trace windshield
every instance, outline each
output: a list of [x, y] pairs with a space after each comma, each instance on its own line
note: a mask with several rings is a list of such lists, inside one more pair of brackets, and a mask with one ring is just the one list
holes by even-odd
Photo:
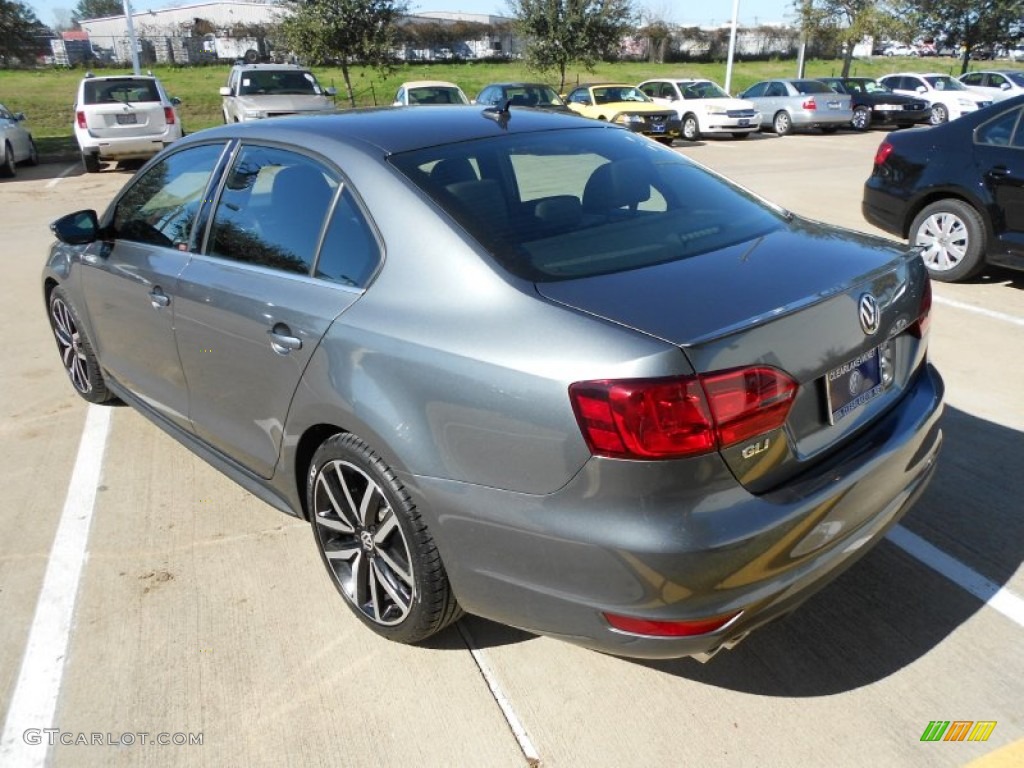
[[729, 94], [716, 84], [710, 81], [689, 82], [681, 81], [676, 83], [685, 99], [730, 98]]
[[637, 88], [630, 86], [600, 86], [592, 89], [595, 104], [604, 104], [616, 102], [626, 102], [630, 101], [641, 102], [647, 102], [651, 100]]
[[759, 237], [784, 225], [782, 214], [699, 166], [632, 133], [600, 129], [579, 129], [507, 135], [394, 155], [389, 160], [428, 195], [513, 274], [539, 283], [619, 272], [687, 258]]
[[307, 71], [281, 70], [256, 70], [243, 73], [239, 91], [240, 95], [320, 95], [322, 91], [314, 75]]
[[941, 75], [939, 76], [928, 76], [924, 78], [935, 90], [942, 91], [964, 91], [969, 90], [957, 80], [949, 76]]

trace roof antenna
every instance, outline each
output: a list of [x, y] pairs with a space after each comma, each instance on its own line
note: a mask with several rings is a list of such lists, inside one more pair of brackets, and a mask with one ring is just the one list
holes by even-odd
[[493, 106], [486, 108], [482, 111], [483, 116], [496, 122], [503, 130], [507, 129], [511, 114], [510, 109], [511, 99], [505, 101], [504, 106]]

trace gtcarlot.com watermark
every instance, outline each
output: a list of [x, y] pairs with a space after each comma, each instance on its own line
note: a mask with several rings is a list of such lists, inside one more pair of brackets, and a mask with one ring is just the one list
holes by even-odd
[[27, 745], [105, 746], [128, 747], [139, 745], [176, 746], [203, 746], [203, 733], [165, 732], [154, 733], [148, 732], [125, 732], [116, 734], [111, 732], [81, 732], [65, 731], [55, 728], [32, 728], [24, 730], [22, 737]]

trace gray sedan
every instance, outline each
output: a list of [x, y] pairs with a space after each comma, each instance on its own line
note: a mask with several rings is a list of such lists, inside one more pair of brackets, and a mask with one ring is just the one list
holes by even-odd
[[427, 110], [384, 109], [243, 123], [202, 131], [176, 143], [141, 169], [101, 214], [85, 209], [58, 219], [41, 286], [61, 363], [78, 394], [96, 404], [120, 398], [267, 503], [308, 521], [328, 575], [353, 612], [369, 629], [398, 642], [417, 642], [439, 632], [466, 612], [613, 653], [643, 657], [709, 656], [801, 604], [876, 543], [916, 500], [933, 473], [941, 441], [942, 381], [926, 356], [931, 296], [924, 264], [913, 250], [797, 218], [642, 136], [600, 122], [535, 111], [438, 107]]
[[820, 81], [807, 79], [777, 79], [756, 83], [741, 94], [739, 98], [751, 101], [761, 113], [761, 127], [782, 136], [795, 131], [804, 131], [817, 128], [830, 133], [850, 124], [853, 117], [853, 111], [850, 96], [836, 92]]

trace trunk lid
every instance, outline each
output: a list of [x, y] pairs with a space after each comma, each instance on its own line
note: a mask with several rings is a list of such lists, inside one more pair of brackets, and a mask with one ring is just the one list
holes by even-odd
[[[800, 385], [784, 427], [720, 451], [740, 482], [753, 492], [767, 491], [828, 455], [897, 402], [924, 358], [925, 344], [910, 331], [919, 317], [927, 278], [918, 256], [884, 241], [799, 220], [755, 240], [671, 262], [613, 274], [537, 284], [539, 293], [551, 300], [650, 334], [680, 347], [698, 374], [759, 365], [780, 369]], [[878, 326], [869, 334], [861, 323], [863, 296], [870, 295], [877, 305]], [[878, 359], [887, 358], [894, 377], [881, 386]]]

